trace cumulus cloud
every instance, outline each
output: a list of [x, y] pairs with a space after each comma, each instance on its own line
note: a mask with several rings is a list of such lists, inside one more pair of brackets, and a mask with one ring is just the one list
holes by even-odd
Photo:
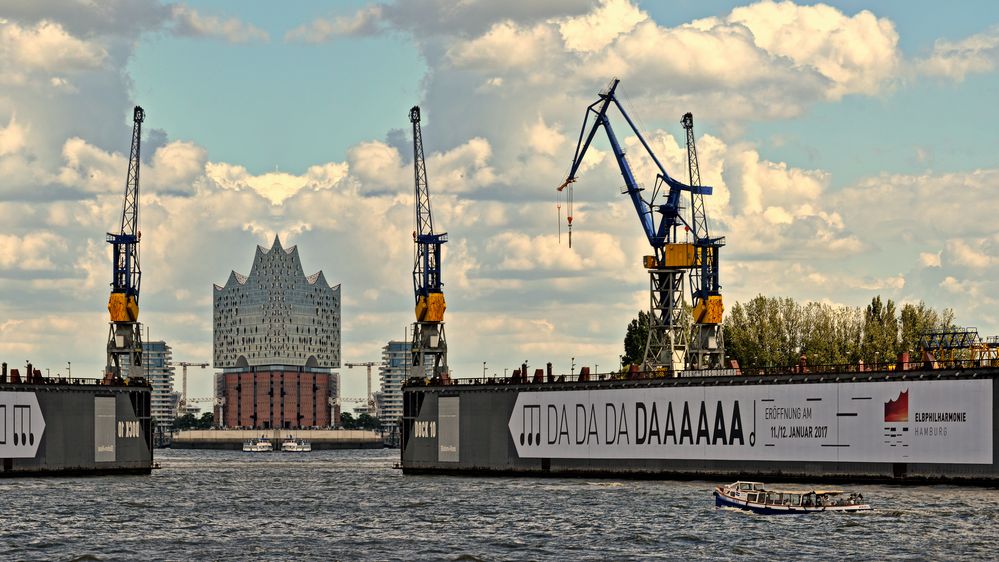
[[958, 41], [936, 40], [931, 55], [915, 62], [917, 70], [926, 75], [945, 77], [961, 82], [969, 74], [991, 72], [999, 66], [999, 26], [995, 26], [984, 32], [973, 35]]
[[919, 262], [923, 267], [932, 268], [937, 268], [941, 267], [941, 252], [931, 253], [933, 252], [921, 252], [919, 255]]
[[592, 84], [618, 75], [637, 104], [644, 108], [686, 106], [708, 109], [720, 118], [741, 120], [793, 116], [801, 113], [808, 105], [850, 94], [877, 94], [896, 80], [901, 59], [894, 23], [865, 11], [850, 15], [828, 5], [798, 6], [790, 2], [764, 1], [736, 9], [723, 16], [703, 19], [673, 27], [661, 25], [627, 0], [603, 0], [597, 7], [583, 14], [520, 23], [509, 18], [494, 23], [481, 34], [467, 38], [459, 36], [448, 42], [447, 61], [463, 71], [481, 76], [479, 85], [496, 84], [534, 90], [557, 88], [571, 93], [593, 88]]
[[489, 0], [406, 0], [389, 2], [362, 7], [352, 14], [344, 16], [321, 17], [293, 29], [285, 36], [286, 40], [300, 40], [308, 42], [324, 42], [339, 37], [357, 35], [369, 35], [391, 28], [403, 30], [425, 37], [443, 35], [472, 35], [481, 33], [495, 23], [509, 21], [518, 24], [526, 24], [551, 18], [577, 15], [585, 13], [595, 6], [597, 0], [550, 0], [542, 3], [532, 0], [508, 0], [502, 3]]
[[295, 28], [286, 33], [285, 41], [301, 41], [309, 43], [322, 43], [337, 37], [360, 36], [377, 34], [381, 29], [382, 5], [374, 5], [362, 8], [350, 16], [341, 16], [330, 18], [319, 18]]
[[648, 19], [647, 15], [627, 0], [607, 0], [594, 10], [581, 16], [566, 18], [558, 23], [558, 27], [566, 48], [576, 51], [591, 52], [598, 51], [608, 45], [621, 34], [629, 32], [639, 23]]
[[63, 238], [50, 231], [38, 231], [21, 236], [4, 234], [0, 234], [0, 272], [14, 270], [44, 270], [56, 268], [56, 264], [52, 257], [53, 252], [66, 248], [67, 244]]
[[17, 23], [0, 20], [0, 67], [10, 72], [14, 67], [26, 71], [40, 70], [47, 72], [69, 73], [100, 66], [105, 62], [107, 55], [105, 48], [96, 42], [81, 39], [70, 34], [59, 23], [48, 21], [41, 21], [34, 25], [25, 27]]
[[496, 70], [524, 68], [537, 61], [539, 54], [556, 49], [557, 32], [549, 26], [541, 24], [527, 28], [521, 27], [508, 20], [495, 25], [485, 34], [469, 41], [456, 44], [449, 53], [452, 61], [457, 65], [467, 67], [489, 68]]
[[17, 123], [16, 116], [12, 115], [6, 127], [0, 128], [0, 156], [4, 156], [12, 154], [21, 150], [25, 145], [26, 130], [24, 126]]
[[258, 41], [266, 42], [270, 39], [268, 33], [251, 24], [232, 18], [223, 19], [219, 17], [203, 15], [185, 4], [181, 4], [172, 6], [172, 16], [174, 24], [173, 32], [178, 35], [198, 37], [204, 37], [219, 38], [232, 43], [244, 43]]
[[347, 165], [331, 163], [326, 165], [310, 167], [305, 174], [300, 175], [283, 172], [270, 172], [258, 175], [251, 174], [243, 166], [224, 163], [208, 163], [205, 169], [206, 176], [222, 189], [233, 190], [252, 190], [275, 205], [279, 205], [292, 196], [304, 189], [318, 190], [331, 188], [347, 176]]
[[947, 241], [946, 248], [948, 261], [956, 265], [969, 267], [969, 268], [981, 270], [997, 263], [997, 258], [989, 254], [987, 247], [991, 245], [987, 239], [970, 240], [968, 241], [961, 239], [954, 239]]
[[[866, 9], [848, 17], [836, 8], [826, 5], [800, 6], [788, 1], [779, 2], [765, 1], [734, 9], [725, 19], [728, 24], [742, 24], [752, 32], [754, 43], [772, 55], [786, 57], [804, 68], [813, 68], [830, 81], [827, 96], [834, 99], [846, 94], [854, 93], [875, 94], [895, 74], [901, 56], [897, 48], [898, 36], [893, 23], [886, 18], [879, 18]], [[704, 28], [709, 20], [699, 20], [692, 25]]]
[[78, 36], [91, 35], [121, 35], [134, 38], [144, 31], [157, 28], [169, 18], [171, 7], [156, 0], [103, 0], [99, 2], [85, 1], [47, 0], [5, 0], [0, 16], [14, 21], [31, 25], [44, 21], [57, 22], [71, 33]]
[[[468, 192], [494, 183], [498, 176], [490, 164], [493, 149], [486, 139], [476, 137], [446, 152], [428, 152], [425, 156], [429, 182], [435, 192]], [[379, 141], [361, 142], [348, 151], [348, 161], [351, 171], [358, 179], [363, 190], [377, 192], [387, 189], [398, 190], [412, 186], [412, 162], [404, 162], [397, 149]]]

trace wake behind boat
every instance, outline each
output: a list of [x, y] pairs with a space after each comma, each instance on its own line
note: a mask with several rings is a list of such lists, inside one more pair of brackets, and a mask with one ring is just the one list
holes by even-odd
[[804, 514], [830, 511], [847, 512], [869, 511], [873, 508], [864, 502], [862, 494], [854, 493], [848, 494], [841, 490], [779, 490], [767, 489], [762, 482], [739, 481], [732, 484], [717, 487], [713, 493], [717, 507], [728, 507], [751, 511], [760, 514]]

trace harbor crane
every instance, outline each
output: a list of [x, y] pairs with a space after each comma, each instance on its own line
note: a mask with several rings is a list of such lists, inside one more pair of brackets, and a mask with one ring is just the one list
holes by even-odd
[[177, 364], [182, 367], [182, 393], [179, 402], [179, 409], [183, 410], [187, 406], [188, 402], [187, 368], [192, 366], [204, 369], [210, 366], [208, 362], [196, 363], [182, 361]]
[[[650, 305], [648, 338], [642, 365], [643, 370], [665, 370], [676, 373], [688, 367], [689, 328], [684, 303], [684, 272], [698, 268], [697, 284], [713, 281], [714, 292], [704, 293], [700, 285], [692, 290], [701, 306], [694, 313], [702, 312], [700, 322], [709, 326], [717, 326], [721, 321], [722, 308], [721, 297], [717, 292], [717, 248], [723, 243], [722, 239], [697, 239], [700, 232], [707, 236], [706, 219], [704, 215], [703, 196], [712, 194], [712, 188], [694, 180], [696, 158], [691, 173], [691, 184], [684, 184], [669, 175], [617, 98], [616, 91], [620, 81], [614, 78], [605, 91], [599, 92], [599, 99], [587, 107], [573, 159], [566, 179], [557, 189], [561, 192], [568, 188], [567, 198], [571, 201], [572, 184], [576, 182], [579, 167], [599, 128], [603, 127], [626, 185], [620, 190], [630, 198], [653, 252], [652, 256], [644, 256], [643, 263], [650, 276]], [[647, 200], [641, 195], [645, 188], [637, 182], [623, 148], [614, 132], [608, 113], [612, 105], [617, 108], [658, 170], [652, 191]], [[695, 207], [699, 205], [699, 211], [690, 219], [684, 216], [681, 201], [684, 193], [690, 193]], [[685, 235], [693, 231], [694, 243], [679, 241], [680, 228]], [[720, 357], [717, 352], [705, 354], [696, 351], [692, 357]], [[696, 339], [693, 346], [698, 350], [703, 343]], [[704, 259], [712, 260], [712, 265], [704, 265]], [[695, 226], [699, 216], [703, 226]]]
[[345, 366], [349, 368], [360, 367], [367, 367], [367, 407], [372, 415], [375, 411], [375, 406], [372, 391], [372, 367], [381, 364], [376, 362], [346, 362]]
[[[447, 242], [447, 233], [435, 233], [433, 222], [422, 139], [420, 107], [414, 105], [409, 114], [413, 131], [414, 153], [415, 206], [416, 229], [414, 233], [415, 253], [413, 275], [416, 319], [411, 346], [413, 377], [437, 379], [447, 377], [447, 347], [443, 320], [446, 307], [441, 278], [441, 253], [443, 244]], [[428, 368], [432, 370], [429, 377], [426, 372]]]
[[116, 380], [124, 380], [143, 377], [141, 327], [138, 321], [141, 272], [139, 261], [139, 242], [142, 235], [138, 229], [139, 205], [141, 127], [144, 120], [144, 110], [136, 105], [133, 110], [133, 130], [119, 233], [108, 233], [106, 239], [112, 246], [113, 254], [111, 292], [108, 303], [110, 326], [107, 348], [107, 364], [104, 377]]
[[[690, 352], [688, 356], [688, 367], [695, 369], [716, 369], [724, 367], [724, 343], [721, 323], [724, 310], [719, 281], [719, 248], [725, 244], [725, 238], [712, 238], [709, 232], [703, 193], [691, 190], [691, 218], [695, 255], [695, 264], [690, 270], [690, 283], [693, 314], [693, 326]], [[681, 117], [681, 123], [685, 130], [688, 159], [689, 185], [694, 186], [701, 185], [693, 127], [693, 115], [688, 111]]]

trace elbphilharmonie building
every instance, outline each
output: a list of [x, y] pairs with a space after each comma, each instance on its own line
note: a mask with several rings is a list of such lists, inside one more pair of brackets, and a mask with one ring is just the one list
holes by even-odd
[[338, 394], [338, 377], [333, 371], [341, 367], [340, 285], [330, 286], [322, 271], [306, 277], [296, 246], [285, 250], [276, 236], [271, 249], [257, 248], [249, 275], [232, 272], [224, 286], [214, 285], [214, 366], [222, 371], [216, 378], [216, 395], [224, 399], [217, 417], [225, 427], [268, 428], [326, 427], [334, 423], [333, 400]]

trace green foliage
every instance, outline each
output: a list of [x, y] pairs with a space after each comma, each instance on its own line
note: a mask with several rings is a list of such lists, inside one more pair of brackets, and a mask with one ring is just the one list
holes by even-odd
[[173, 423], [174, 430], [185, 430], [210, 429], [214, 423], [214, 417], [212, 412], [206, 412], [199, 418], [194, 415], [189, 413], [175, 419]]
[[904, 305], [899, 312], [891, 299], [884, 301], [877, 295], [866, 308], [831, 305], [813, 302], [801, 304], [792, 299], [759, 295], [746, 303], [735, 303], [727, 315], [724, 326], [726, 355], [745, 367], [789, 366], [797, 363], [801, 355], [805, 355], [809, 364], [829, 364], [893, 362], [901, 351], [917, 352], [920, 335], [928, 331], [953, 326], [953, 313], [950, 308], [938, 313], [922, 303]]
[[624, 354], [622, 358], [622, 366], [641, 363], [644, 357], [648, 337], [649, 325], [649, 318], [648, 313], [644, 311], [640, 311], [637, 318], [632, 320], [628, 326], [624, 341]]
[[[917, 304], [907, 304], [903, 305], [900, 316], [900, 337], [899, 348], [900, 352], [907, 352], [914, 354], [919, 351], [919, 341], [922, 334], [934, 330], [954, 328], [954, 314], [952, 309], [944, 309], [940, 314], [930, 308], [921, 301]], [[916, 359], [915, 355], [911, 358]]]
[[340, 416], [342, 428], [352, 430], [357, 429], [370, 430], [374, 431], [380, 428], [381, 424], [379, 419], [366, 413], [362, 413], [356, 418], [347, 411]]

